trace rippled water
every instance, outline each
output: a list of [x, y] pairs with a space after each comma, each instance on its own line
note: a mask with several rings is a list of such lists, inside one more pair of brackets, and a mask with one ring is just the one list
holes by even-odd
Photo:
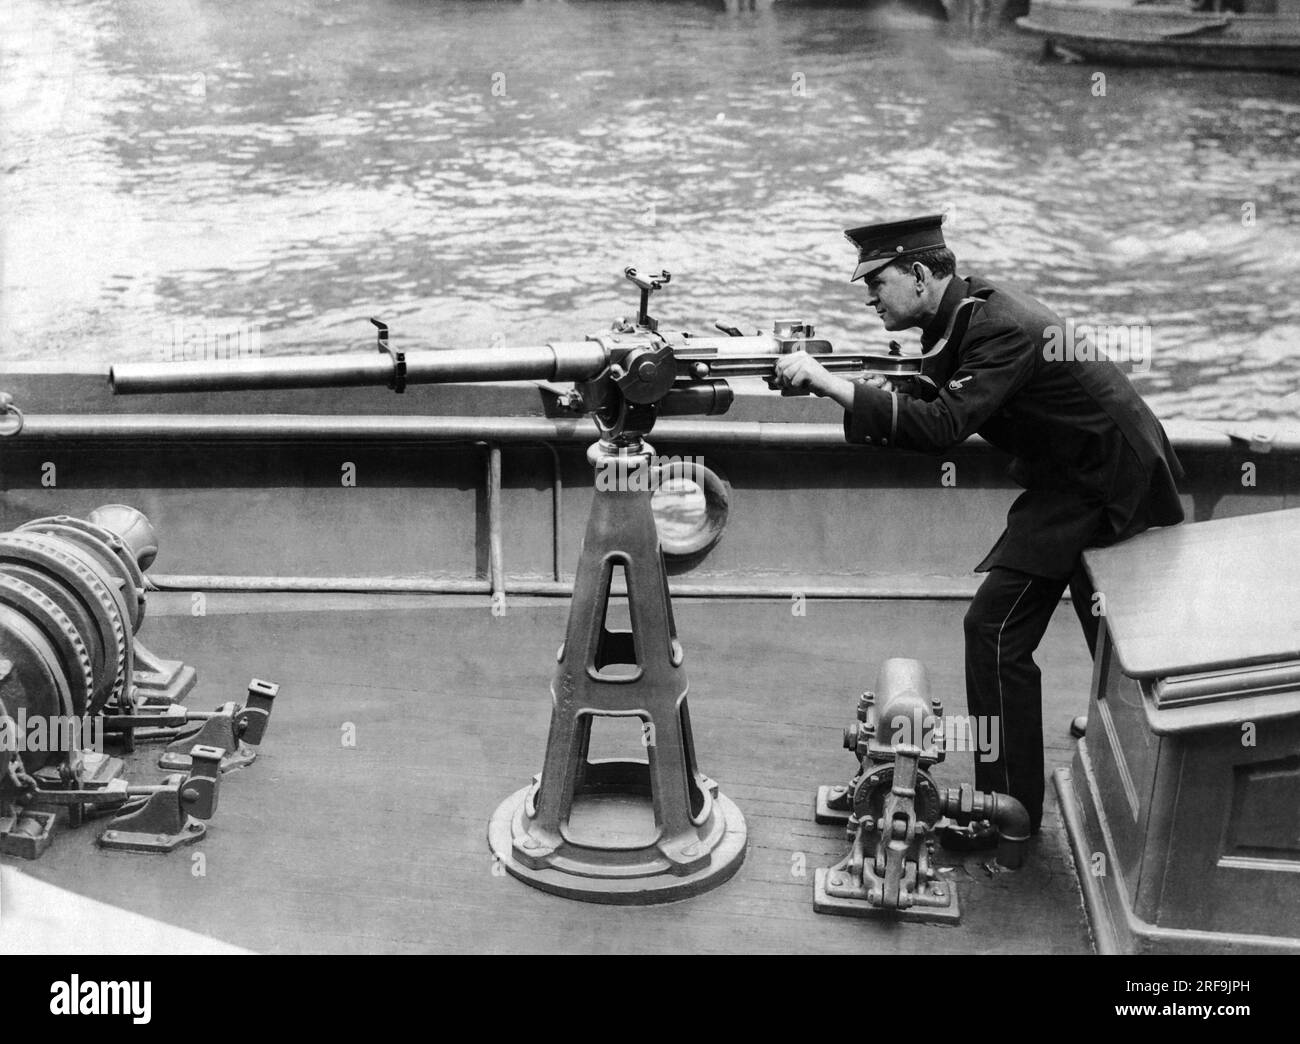
[[1300, 415], [1300, 78], [1162, 69], [1105, 69], [1105, 96], [1098, 96], [1094, 67], [1039, 64], [1036, 43], [1012, 30], [973, 33], [902, 10], [790, 6], [737, 14], [704, 4], [650, 2], [508, 3], [398, 0], [4, 0], [0, 221], [4, 268], [0, 359], [143, 359], [240, 343], [267, 354], [346, 351], [372, 342], [369, 314], [387, 319], [404, 346], [533, 343], [598, 331], [634, 304], [623, 265], [667, 266], [675, 276], [655, 308], [673, 327], [702, 328], [719, 316], [752, 327], [779, 315], [804, 315], [843, 348], [883, 343], [878, 321], [865, 311], [842, 228], [880, 218], [947, 209], [947, 234], [965, 270], [1020, 283], [1077, 321], [1150, 325], [1154, 363], [1135, 379], [1163, 416], [1243, 419]]

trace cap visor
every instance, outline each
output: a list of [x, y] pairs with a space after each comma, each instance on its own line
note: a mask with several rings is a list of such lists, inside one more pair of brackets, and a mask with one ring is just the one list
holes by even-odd
[[866, 277], [886, 267], [892, 263], [893, 259], [887, 259], [883, 261], [879, 259], [863, 262], [860, 262], [856, 268], [849, 282], [854, 282]]

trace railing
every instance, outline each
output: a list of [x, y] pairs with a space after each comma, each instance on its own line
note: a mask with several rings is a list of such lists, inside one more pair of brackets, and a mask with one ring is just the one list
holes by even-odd
[[[165, 518], [166, 547], [153, 577], [160, 587], [189, 590], [375, 591], [482, 595], [566, 596], [592, 477], [583, 453], [596, 436], [588, 420], [552, 415], [549, 392], [524, 385], [413, 389], [405, 396], [328, 393], [244, 393], [136, 400], [130, 413], [108, 395], [101, 375], [30, 373], [3, 378], [26, 417], [20, 434], [0, 440], [0, 523], [101, 503], [108, 489]], [[978, 580], [968, 571], [998, 534], [1015, 487], [1004, 477], [1002, 457], [976, 438], [942, 459], [846, 445], [836, 410], [821, 402], [764, 394], [738, 397], [734, 418], [661, 420], [649, 438], [666, 452], [701, 454], [734, 485], [734, 511], [718, 550], [675, 565], [674, 594], [716, 597], [966, 598]], [[1300, 500], [1300, 426], [1240, 432], [1176, 420], [1166, 426], [1187, 470], [1188, 516], [1198, 519], [1290, 506]], [[326, 464], [368, 455], [359, 495], [340, 500]], [[955, 499], [937, 497], [943, 463], [956, 461], [962, 472]], [[58, 484], [42, 484], [43, 464], [57, 464]], [[320, 556], [305, 559], [301, 547], [315, 543]]]

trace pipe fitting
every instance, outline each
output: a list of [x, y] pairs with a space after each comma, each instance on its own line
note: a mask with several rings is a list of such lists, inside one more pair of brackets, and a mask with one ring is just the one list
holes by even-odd
[[1028, 812], [1019, 800], [1004, 794], [994, 793], [987, 795], [991, 806], [989, 819], [998, 831], [999, 839], [997, 863], [1007, 869], [1018, 870], [1023, 865], [1024, 849], [1030, 835], [1030, 820]]

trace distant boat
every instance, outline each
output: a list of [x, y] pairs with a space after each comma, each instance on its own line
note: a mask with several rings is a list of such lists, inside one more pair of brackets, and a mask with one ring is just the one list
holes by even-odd
[[1300, 73], [1300, 0], [1195, 0], [1175, 2], [1143, 2], [1131, 0], [1031, 0], [1029, 15], [1015, 20], [1020, 28], [1045, 38], [1046, 51], [1068, 58], [1134, 64], [1173, 64], [1217, 68]]

